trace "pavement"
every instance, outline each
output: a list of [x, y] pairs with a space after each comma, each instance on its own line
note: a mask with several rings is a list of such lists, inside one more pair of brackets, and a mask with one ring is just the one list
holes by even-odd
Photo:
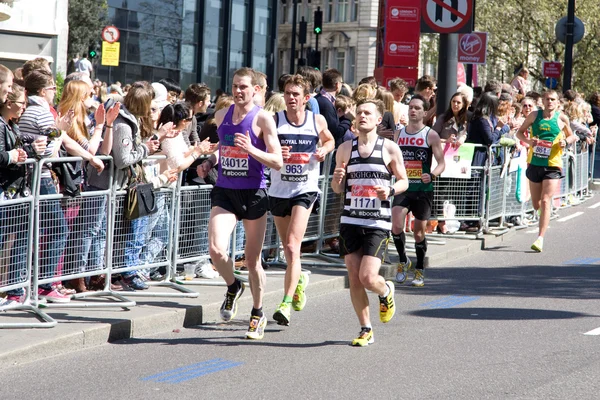
[[[109, 307], [99, 307], [95, 302], [101, 301], [107, 303], [107, 297], [85, 300], [91, 307], [70, 308], [83, 300], [73, 300], [69, 307], [49, 307], [42, 310], [58, 322], [53, 328], [0, 329], [0, 368], [33, 362], [52, 356], [90, 348], [119, 340], [143, 337], [219, 321], [219, 309], [223, 300], [225, 286], [213, 286], [217, 282], [222, 282], [219, 278], [210, 281], [196, 278], [193, 285], [184, 286], [199, 293], [196, 298], [182, 297], [181, 292], [168, 287], [151, 287], [148, 291], [136, 292], [136, 297], [120, 292], [137, 304], [132, 307], [121, 307], [115, 302]], [[491, 247], [497, 246], [514, 234], [514, 229], [500, 236], [489, 234], [478, 237], [451, 238], [447, 236], [435, 235], [430, 236], [426, 266], [453, 262]], [[304, 269], [310, 272], [310, 284], [307, 290], [311, 297], [327, 294], [347, 288], [346, 272], [338, 257], [317, 257], [305, 255], [302, 260]], [[283, 268], [272, 267], [267, 270], [268, 277], [264, 303], [265, 309], [273, 311], [283, 296]], [[0, 314], [0, 323], [35, 322], [36, 316], [28, 312], [11, 310]], [[379, 272], [385, 278], [394, 278], [397, 256], [391, 245], [387, 260]], [[239, 315], [252, 308], [249, 289], [239, 301]], [[411, 256], [410, 238], [407, 247]], [[203, 282], [208, 285], [197, 285]]]

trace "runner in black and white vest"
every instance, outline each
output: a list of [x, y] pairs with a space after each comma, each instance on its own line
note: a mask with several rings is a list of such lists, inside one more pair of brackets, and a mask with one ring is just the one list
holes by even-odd
[[284, 164], [280, 171], [272, 170], [269, 192], [270, 211], [273, 216], [284, 250], [287, 266], [284, 283], [284, 297], [272, 317], [281, 325], [289, 325], [291, 317], [291, 308], [300, 312], [306, 304], [305, 290], [309, 280], [309, 275], [301, 271], [301, 246], [311, 212], [318, 204], [320, 194], [319, 181], [319, 165], [334, 148], [335, 142], [327, 127], [327, 123], [324, 117], [306, 110], [306, 105], [310, 97], [309, 84], [301, 75], [295, 75], [288, 78], [284, 85], [284, 95], [286, 110], [278, 112], [275, 116], [278, 137], [281, 145]]
[[[374, 342], [369, 312], [369, 302], [366, 289], [378, 294], [380, 305], [380, 320], [385, 323], [391, 320], [395, 312], [394, 294], [395, 288], [393, 282], [384, 280], [378, 273], [389, 239], [389, 233], [392, 226], [390, 198], [396, 193], [401, 193], [409, 187], [401, 152], [393, 141], [377, 136], [377, 126], [382, 120], [384, 105], [380, 100], [362, 99], [357, 102], [355, 125], [358, 137], [343, 143], [338, 149], [336, 157], [336, 166], [331, 185], [334, 191], [343, 195], [345, 199], [340, 228], [340, 256], [344, 257], [349, 277], [351, 299], [361, 327], [358, 337], [351, 342], [355, 346], [366, 346]], [[396, 182], [392, 185], [392, 176], [396, 176]]]
[[[410, 285], [418, 287], [424, 286], [424, 261], [427, 248], [427, 243], [425, 235], [427, 222], [431, 215], [433, 200], [433, 181], [443, 172], [445, 167], [443, 151], [439, 134], [424, 124], [424, 119], [430, 106], [429, 102], [420, 95], [414, 95], [409, 104], [409, 120], [408, 125], [400, 130], [397, 138], [397, 142], [401, 149], [409, 182], [409, 186], [406, 192], [394, 197], [392, 212], [392, 233], [394, 242], [399, 255], [399, 261], [396, 278], [397, 283], [404, 283], [409, 272], [414, 273], [414, 278]], [[412, 267], [412, 261], [407, 257], [405, 249], [406, 236], [404, 231], [406, 219], [408, 212], [412, 212], [415, 220], [413, 229], [417, 259], [416, 268]], [[433, 171], [431, 169], [433, 156], [438, 164]]]

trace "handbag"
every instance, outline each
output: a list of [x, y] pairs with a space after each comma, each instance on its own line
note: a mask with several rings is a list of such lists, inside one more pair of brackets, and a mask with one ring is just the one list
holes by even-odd
[[158, 212], [153, 185], [150, 183], [145, 183], [136, 172], [132, 165], [130, 168], [130, 177], [125, 200], [124, 217], [129, 220], [133, 220]]

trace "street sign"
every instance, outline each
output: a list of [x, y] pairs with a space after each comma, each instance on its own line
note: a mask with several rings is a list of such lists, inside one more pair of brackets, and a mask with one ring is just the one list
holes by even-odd
[[420, 17], [419, 12], [420, 0], [389, 0], [385, 2], [385, 19], [381, 23], [385, 28], [384, 30], [385, 34], [383, 48], [383, 60], [379, 65], [395, 67], [417, 67], [419, 60], [420, 24]]
[[[566, 44], [567, 28], [568, 18], [563, 16], [557, 23], [555, 27], [555, 34], [557, 38], [561, 43]], [[573, 37], [573, 44], [575, 44], [582, 40], [585, 34], [585, 27], [583, 22], [578, 18], [574, 16]]]
[[449, 0], [422, 0], [422, 15], [421, 32], [426, 33], [470, 33], [472, 30], [472, 19], [474, 12], [474, 0]]
[[119, 66], [120, 50], [120, 42], [110, 43], [106, 41], [103, 41], [102, 46], [102, 54], [101, 65], [106, 66]]
[[559, 79], [561, 76], [562, 64], [559, 62], [555, 61], [549, 62], [551, 61], [544, 61], [542, 64], [542, 69], [543, 75], [544, 77], [553, 78]]
[[558, 85], [558, 80], [555, 78], [547, 78], [545, 81], [545, 86], [550, 89], [556, 89]]
[[487, 44], [487, 32], [473, 32], [471, 33], [459, 35], [458, 50], [458, 62], [473, 64], [486, 64]]
[[119, 29], [114, 26], [110, 25], [112, 26], [106, 26], [102, 31], [102, 35], [101, 33], [102, 40], [111, 44], [119, 41], [120, 37], [120, 33]]

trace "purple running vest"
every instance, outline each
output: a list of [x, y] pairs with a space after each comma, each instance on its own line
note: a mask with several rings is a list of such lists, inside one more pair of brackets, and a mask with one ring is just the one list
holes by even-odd
[[252, 128], [252, 123], [256, 114], [262, 109], [256, 105], [238, 125], [233, 124], [232, 118], [235, 105], [232, 105], [229, 109], [217, 131], [219, 139], [219, 161], [218, 178], [216, 184], [217, 187], [232, 189], [253, 189], [266, 188], [266, 180], [264, 174], [264, 165], [250, 156], [234, 145], [235, 132], [244, 134], [249, 131], [252, 145], [261, 151], [266, 151], [266, 146], [263, 139], [258, 138]]

